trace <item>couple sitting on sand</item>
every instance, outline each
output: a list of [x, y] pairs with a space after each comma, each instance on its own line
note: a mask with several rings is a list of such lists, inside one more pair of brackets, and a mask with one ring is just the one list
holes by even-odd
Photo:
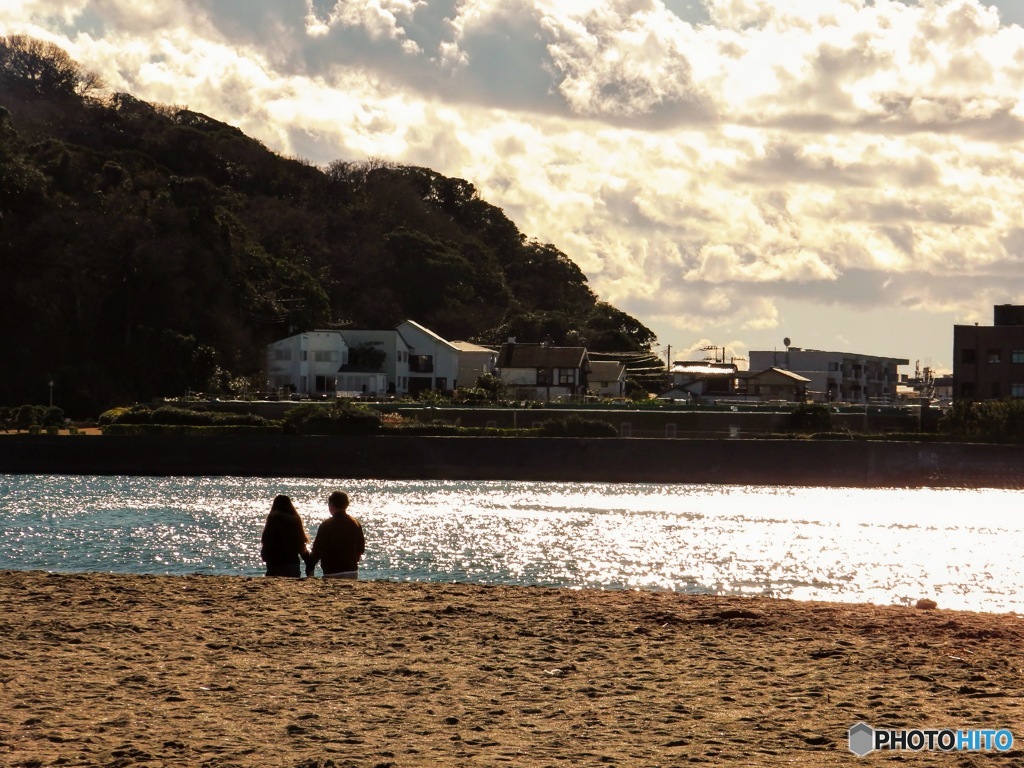
[[267, 565], [266, 577], [274, 576], [300, 578], [300, 561], [305, 563], [305, 577], [312, 577], [317, 563], [321, 563], [324, 578], [358, 579], [358, 562], [365, 550], [365, 540], [360, 523], [347, 513], [349, 498], [344, 492], [332, 492], [328, 499], [328, 506], [331, 516], [320, 524], [311, 549], [308, 548], [309, 540], [299, 514], [288, 496], [279, 495], [274, 499], [261, 536], [261, 558]]

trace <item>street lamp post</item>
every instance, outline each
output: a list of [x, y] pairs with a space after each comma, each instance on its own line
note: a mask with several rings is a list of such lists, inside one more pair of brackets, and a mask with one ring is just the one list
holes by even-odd
[[54, 381], [50, 379], [48, 383], [49, 389], [49, 405], [52, 409], [53, 405], [53, 393]]

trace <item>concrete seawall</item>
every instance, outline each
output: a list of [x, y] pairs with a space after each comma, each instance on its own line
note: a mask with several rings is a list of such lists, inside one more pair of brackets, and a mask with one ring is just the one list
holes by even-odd
[[55, 474], [326, 477], [337, 478], [515, 480], [844, 486], [849, 487], [1024, 487], [1024, 446], [979, 444], [846, 441], [679, 439], [441, 437], [213, 436], [205, 437], [16, 435], [0, 438], [0, 474]]

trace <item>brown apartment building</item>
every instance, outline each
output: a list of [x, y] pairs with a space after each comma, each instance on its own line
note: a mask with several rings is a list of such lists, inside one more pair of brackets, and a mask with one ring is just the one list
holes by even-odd
[[1024, 305], [995, 305], [994, 310], [994, 326], [954, 325], [953, 396], [955, 400], [982, 400], [1024, 397]]

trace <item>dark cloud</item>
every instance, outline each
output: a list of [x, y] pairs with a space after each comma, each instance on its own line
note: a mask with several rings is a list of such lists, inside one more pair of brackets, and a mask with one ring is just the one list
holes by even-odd
[[670, 295], [682, 308], [696, 296], [704, 295], [714, 290], [724, 291], [733, 297], [732, 305], [721, 314], [727, 316], [746, 300], [767, 299], [777, 302], [797, 301], [824, 306], [838, 306], [866, 310], [873, 308], [947, 306], [961, 303], [965, 291], [977, 296], [995, 294], [1006, 296], [1009, 303], [1020, 303], [1024, 294], [1024, 278], [1019, 263], [1007, 263], [996, 265], [979, 273], [916, 271], [897, 273], [879, 270], [855, 269], [847, 270], [837, 280], [779, 281], [768, 283], [711, 283], [703, 281], [677, 281], [670, 285], [664, 285], [659, 297], [642, 306], [652, 314], [664, 313], [665, 298]]
[[[416, 6], [412, 14], [396, 18], [394, 34], [385, 35], [359, 24], [342, 24], [335, 19], [338, 8], [351, 12], [356, 6], [318, 0], [312, 4], [314, 16], [328, 30], [322, 34], [307, 35], [305, 5], [267, 0], [186, 0], [197, 16], [203, 16], [227, 41], [256, 49], [282, 74], [330, 78], [334, 72], [354, 69], [450, 102], [602, 120], [639, 129], [654, 129], [715, 120], [714, 100], [693, 86], [689, 63], [667, 38], [657, 44], [667, 46], [662, 56], [649, 52], [655, 68], [633, 67], [629, 54], [619, 64], [605, 65], [599, 53], [616, 48], [622, 25], [634, 24], [642, 32], [647, 18], [632, 16], [629, 11], [595, 12], [582, 20], [586, 43], [576, 39], [578, 27], [561, 25], [526, 0], [510, 0], [475, 16], [456, 0], [444, 0]], [[703, 7], [688, 0], [675, 4], [692, 16]], [[588, 94], [582, 104], [569, 93], [578, 86]], [[556, 61], [551, 52], [561, 47], [568, 52]], [[583, 48], [597, 39], [597, 53]]]
[[[227, 41], [253, 48], [266, 58], [280, 75], [330, 78], [334, 72], [353, 69], [431, 93], [440, 91], [444, 78], [437, 61], [437, 52], [442, 43], [451, 38], [448, 21], [456, 5], [455, 0], [431, 3], [418, 7], [410, 17], [397, 19], [398, 30], [392, 35], [379, 34], [359, 24], [330, 23], [337, 4], [334, 0], [314, 0], [312, 11], [318, 22], [329, 26], [325, 34], [308, 34], [306, 27], [306, 6], [298, 2], [281, 3], [277, 0], [186, 0], [196, 13], [208, 17], [212, 25]], [[412, 54], [407, 47], [407, 41], [415, 42], [421, 52]]]
[[867, 41], [855, 41], [853, 47], [843, 48], [831, 45], [823, 45], [807, 59], [806, 66], [810, 68], [810, 73], [804, 72], [788, 75], [781, 84], [781, 90], [791, 94], [791, 104], [813, 104], [816, 110], [841, 115], [856, 112], [851, 94], [847, 87], [850, 82], [866, 76], [870, 76], [882, 68], [879, 55], [874, 54]]
[[1003, 245], [1007, 253], [1014, 258], [1024, 262], [1024, 227], [1015, 227], [1009, 231], [1003, 240]]
[[[376, 34], [362, 25], [331, 22], [334, 2], [319, 0], [314, 9], [318, 22], [329, 26], [325, 34], [306, 35], [305, 8], [297, 3], [281, 3], [274, 0], [189, 0], [196, 9], [208, 14], [219, 32], [231, 41], [255, 47], [270, 60], [281, 74], [331, 78], [333, 73], [353, 69], [384, 80], [394, 86], [407, 86], [426, 96], [437, 96], [454, 103], [471, 103], [507, 109], [570, 114], [558, 92], [539, 12], [527, 3], [510, 2], [460, 31], [452, 25], [460, 4], [454, 0], [418, 5], [411, 16], [397, 18], [395, 35]], [[462, 57], [454, 67], [444, 52], [456, 44]], [[410, 50], [409, 42], [416, 44], [417, 51]]]
[[787, 142], [778, 142], [768, 146], [763, 156], [750, 161], [732, 174], [735, 181], [742, 183], [754, 183], [768, 185], [777, 185], [797, 183], [814, 183], [832, 187], [873, 187], [877, 182], [878, 169], [860, 162], [843, 165], [830, 156], [813, 156], [806, 153], [801, 145]]
[[465, 57], [465, 63], [452, 72], [449, 95], [494, 107], [565, 113], [564, 101], [558, 96], [553, 75], [553, 65], [547, 48], [546, 33], [541, 25], [539, 11], [524, 4], [508, 3], [500, 13], [491, 14], [484, 23], [465, 27], [458, 48]]
[[283, 3], [272, 0], [185, 0], [185, 5], [191, 9], [195, 16], [207, 18], [214, 28], [228, 41], [257, 49], [286, 73], [294, 74], [295, 70], [288, 66], [293, 60], [304, 25], [305, 7], [299, 2]]
[[[963, 135], [970, 138], [991, 141], [1017, 141], [1024, 138], [1024, 120], [1014, 113], [1019, 99], [1003, 96], [985, 98], [982, 94], [969, 97], [941, 96], [929, 97], [892, 93], [879, 97], [880, 114], [865, 115], [848, 126], [857, 130], [893, 134], [930, 133]], [[989, 106], [994, 102], [998, 106]]]
[[912, 226], [905, 224], [893, 224], [895, 225], [879, 227], [878, 231], [882, 234], [901, 252], [908, 257], [913, 257], [915, 249], [915, 243], [916, 237], [915, 232]]
[[908, 192], [908, 199], [882, 202], [867, 201], [853, 203], [850, 208], [850, 218], [872, 224], [888, 225], [890, 230], [893, 225], [900, 224], [910, 227], [922, 223], [928, 223], [952, 226], [962, 225], [973, 226], [989, 226], [992, 222], [992, 213], [987, 207], [973, 208], [955, 208], [956, 200], [930, 200], [918, 201], [911, 199]]
[[891, 93], [879, 97], [877, 110], [871, 113], [849, 111], [835, 114], [799, 107], [785, 113], [763, 117], [752, 115], [736, 117], [735, 121], [741, 125], [812, 134], [832, 133], [847, 135], [863, 134], [867, 135], [900, 136], [923, 134], [950, 135], [991, 142], [1010, 142], [1024, 140], [1024, 118], [1016, 114], [1017, 100], [999, 96], [999, 107], [979, 106], [980, 97], [937, 96], [932, 98]]
[[625, 188], [605, 187], [598, 191], [599, 199], [615, 224], [632, 228], [655, 228], [659, 225], [643, 212], [637, 202], [637, 198], [643, 191], [637, 186], [633, 185]]
[[426, 52], [436, 52], [442, 42], [451, 41], [451, 21], [456, 15], [460, 0], [430, 0], [430, 2], [417, 6], [411, 21], [405, 24], [405, 30], [408, 37], [415, 42]]
[[[762, 156], [753, 159], [737, 167], [730, 176], [737, 183], [752, 183], [771, 188], [791, 184], [815, 184], [830, 188], [858, 188], [866, 190], [888, 187], [903, 190], [906, 194], [905, 200], [899, 203], [881, 202], [878, 206], [891, 206], [890, 211], [909, 214], [913, 220], [939, 220], [953, 222], [957, 216], [950, 211], [950, 204], [929, 204], [922, 206], [912, 201], [917, 189], [931, 189], [940, 182], [941, 172], [936, 160], [921, 154], [911, 155], [897, 160], [864, 152], [863, 159], [853, 162], [841, 162], [830, 155], [822, 154], [823, 150], [808, 151], [804, 146], [784, 141], [778, 141], [767, 146]], [[880, 207], [877, 211], [864, 210], [851, 213], [852, 218], [891, 221], [893, 217]], [[849, 205], [856, 205], [856, 201], [848, 201]]]

